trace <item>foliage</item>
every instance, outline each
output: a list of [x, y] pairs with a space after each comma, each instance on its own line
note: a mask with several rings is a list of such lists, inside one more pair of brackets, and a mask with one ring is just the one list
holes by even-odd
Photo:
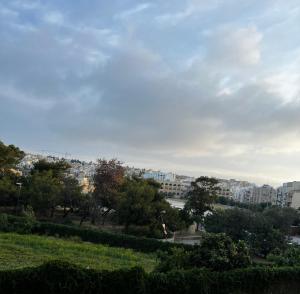
[[99, 159], [94, 177], [94, 183], [95, 189], [93, 193], [92, 204], [92, 222], [94, 223], [99, 213], [99, 208], [102, 208], [103, 212], [103, 223], [105, 220], [106, 215], [113, 209], [116, 209], [119, 203], [121, 195], [120, 190], [122, 184], [124, 180], [124, 169], [121, 164], [117, 159], [107, 160], [103, 159]]
[[208, 232], [215, 233], [224, 233], [231, 237], [234, 241], [242, 240], [246, 240], [252, 223], [253, 215], [249, 210], [243, 210], [236, 208], [233, 209], [221, 210], [216, 210], [210, 215], [205, 218], [205, 228]]
[[281, 252], [277, 250], [276, 250], [272, 253], [271, 253], [267, 256], [267, 260], [268, 260], [274, 263], [279, 266], [299, 266], [300, 264], [300, 249], [299, 245], [292, 244], [287, 247], [285, 251]]
[[71, 237], [68, 239], [60, 239], [53, 237], [30, 235], [20, 235], [13, 233], [0, 233], [0, 270], [14, 269], [19, 268], [37, 266], [47, 261], [57, 259], [74, 263], [83, 267], [98, 269], [114, 270], [122, 268], [130, 268], [135, 266], [139, 266], [143, 268], [147, 271], [151, 271], [156, 264], [156, 259], [154, 254], [147, 254], [134, 251], [130, 249], [120, 248], [114, 248], [99, 244], [94, 244], [78, 241], [78, 237]]
[[51, 171], [46, 171], [36, 172], [30, 177], [28, 186], [25, 193], [27, 194], [29, 199], [29, 203], [32, 207], [35, 212], [41, 215], [45, 215], [52, 216], [55, 208], [59, 203], [59, 197], [62, 192], [63, 188], [61, 181], [57, 178], [53, 176], [53, 172]]
[[24, 156], [26, 154], [17, 147], [13, 145], [5, 145], [1, 140], [0, 142], [0, 175], [1, 177], [6, 174], [10, 172], [11, 172], [11, 170], [16, 168], [16, 166]]
[[205, 294], [252, 294], [256, 293], [267, 294], [295, 294], [299, 293], [300, 279], [300, 267], [281, 267], [277, 268], [265, 267], [261, 267], [241, 269], [223, 272], [216, 272], [200, 269], [171, 271], [166, 273], [152, 273], [146, 274], [141, 268], [124, 269], [112, 271], [100, 271], [76, 266], [69, 263], [58, 261], [53, 261], [38, 267], [7, 271], [0, 271], [0, 292], [14, 294], [33, 294], [37, 293], [52, 294], [64, 293], [67, 294], [86, 294], [90, 293], [109, 294], [115, 294], [120, 293], [129, 294], [190, 294], [194, 293]]
[[271, 252], [277, 249], [281, 250], [285, 248], [287, 244], [287, 240], [284, 233], [279, 231], [280, 230], [274, 228], [267, 218], [260, 214], [255, 214], [248, 238], [248, 243], [252, 249], [253, 253], [260, 256], [265, 257]]
[[64, 218], [71, 212], [80, 207], [83, 201], [82, 187], [81, 187], [76, 179], [68, 175], [68, 170], [71, 166], [63, 160], [56, 162], [48, 162], [44, 160], [41, 160], [35, 163], [30, 175], [24, 180], [24, 186], [22, 194], [22, 202], [25, 206], [25, 208], [29, 205], [33, 208], [34, 212], [40, 216], [53, 216], [55, 209], [58, 205], [64, 207]]
[[53, 176], [53, 177], [62, 179], [64, 176], [64, 175], [71, 166], [64, 160], [60, 160], [56, 162], [49, 162], [43, 159], [34, 163], [34, 166], [32, 170], [31, 169], [31, 174], [33, 174], [37, 172], [41, 173], [43, 172], [47, 172], [51, 171]]
[[49, 223], [42, 222], [37, 224], [34, 228], [32, 232], [34, 233], [51, 235], [53, 236], [57, 235], [63, 237], [78, 236], [84, 241], [100, 244], [105, 244], [109, 245], [113, 247], [119, 247], [130, 248], [138, 251], [145, 252], [154, 252], [158, 250], [166, 251], [170, 251], [174, 247], [181, 247], [191, 251], [192, 246], [189, 245], [177, 244], [166, 242], [162, 242], [158, 240], [149, 238], [141, 238], [125, 234], [120, 234], [97, 230], [87, 229], [71, 226]]
[[161, 238], [164, 236], [164, 232], [162, 224], [165, 224], [168, 231], [174, 231], [184, 226], [184, 223], [180, 220], [179, 211], [171, 206], [158, 191], [159, 186], [156, 182], [133, 178], [135, 179], [126, 179], [122, 190], [123, 196], [117, 209], [117, 213], [120, 224], [124, 224], [127, 232], [129, 229], [130, 225], [141, 226], [147, 226], [149, 229], [149, 236]]
[[290, 230], [291, 225], [295, 225], [299, 224], [300, 218], [299, 211], [293, 208], [289, 207], [283, 207], [285, 208], [277, 207], [272, 207], [267, 209], [263, 212], [263, 213], [265, 217], [269, 220], [272, 225], [274, 229], [277, 229], [282, 232], [288, 234]]
[[165, 273], [152, 273], [148, 275], [146, 282], [146, 294], [154, 294], [158, 293], [163, 294], [190, 294], [194, 293], [205, 294], [258, 294], [299, 294], [300, 281], [300, 267], [283, 267], [279, 268], [265, 267], [251, 267], [221, 272], [215, 272], [203, 269], [179, 270], [170, 271]]
[[24, 224], [28, 223], [25, 228], [27, 233], [65, 237], [72, 237], [76, 236], [81, 238], [82, 240], [97, 244], [105, 244], [114, 247], [120, 247], [129, 248], [146, 253], [150, 252], [154, 252], [158, 250], [165, 251], [170, 251], [172, 248], [177, 247], [183, 248], [186, 250], [190, 250], [194, 247], [190, 245], [176, 244], [167, 242], [163, 242], [155, 239], [147, 238], [141, 238], [125, 234], [121, 234], [108, 232], [99, 230], [87, 229], [79, 227], [57, 224], [46, 222], [39, 222], [31, 219], [9, 215], [7, 217], [9, 224], [9, 230], [3, 230], [6, 231], [15, 232], [24, 231]]
[[16, 204], [17, 199], [19, 191], [19, 189], [16, 184], [17, 180], [17, 179], [13, 174], [9, 174], [1, 177], [0, 178], [0, 205], [3, 206], [15, 206]]
[[29, 233], [31, 233], [32, 230], [35, 224], [35, 222], [34, 218], [30, 217], [17, 217], [5, 214], [0, 214], [0, 231], [5, 232]]
[[52, 261], [38, 267], [7, 271], [0, 271], [0, 292], [14, 294], [36, 294], [40, 293], [47, 294], [88, 294], [92, 293], [107, 294], [115, 294], [119, 293], [130, 294], [140, 294], [144, 293], [144, 279], [145, 273], [141, 268], [137, 267], [129, 269], [123, 269], [112, 271], [101, 270], [103, 271], [86, 268], [76, 266], [66, 262], [58, 261]]
[[248, 267], [251, 263], [249, 251], [244, 241], [233, 242], [231, 238], [224, 234], [205, 234], [201, 242], [201, 245], [191, 252], [190, 260], [190, 264], [194, 267], [205, 267], [213, 270], [222, 271], [237, 268]]
[[[244, 240], [247, 242], [253, 253], [261, 256], [265, 256], [277, 248], [284, 249], [287, 243], [285, 235], [287, 228], [287, 226], [283, 224], [279, 226], [277, 221], [270, 217], [268, 213], [268, 209], [263, 212], [254, 212], [249, 210], [234, 208], [236, 209], [220, 210], [216, 210], [213, 214], [206, 217], [205, 222], [205, 228], [208, 232], [219, 233], [225, 233], [235, 240]], [[273, 211], [271, 215], [274, 215]]]
[[192, 190], [188, 193], [187, 197], [187, 201], [185, 205], [184, 209], [187, 210], [197, 224], [197, 228], [203, 219], [204, 211], [211, 210], [211, 206], [215, 200], [217, 196], [216, 196], [219, 189], [218, 184], [218, 180], [214, 178], [204, 177], [200, 177], [195, 180], [195, 182], [192, 182]]
[[252, 211], [261, 212], [271, 206], [271, 203], [259, 203], [255, 204], [251, 203], [244, 203], [233, 200], [233, 199], [222, 196], [220, 196], [216, 198], [216, 203], [223, 204], [221, 205], [226, 205], [239, 208], [248, 209]]
[[202, 239], [200, 246], [196, 246], [193, 250], [187, 252], [180, 248], [179, 249], [175, 248], [169, 255], [165, 254], [160, 254], [161, 262], [156, 269], [159, 271], [169, 271], [175, 269], [180, 269], [199, 268], [204, 267], [211, 270], [219, 271], [230, 270], [230, 269], [248, 267], [251, 263], [249, 251], [244, 241], [233, 242], [232, 239], [224, 234], [205, 234]]

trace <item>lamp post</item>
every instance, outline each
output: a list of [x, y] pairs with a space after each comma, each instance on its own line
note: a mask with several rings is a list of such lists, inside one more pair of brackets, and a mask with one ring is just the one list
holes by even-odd
[[164, 214], [167, 212], [164, 210], [160, 212], [160, 215], [162, 223], [163, 232], [165, 236], [165, 239], [167, 239], [167, 234], [168, 236], [167, 232], [165, 222], [164, 224], [163, 214]]

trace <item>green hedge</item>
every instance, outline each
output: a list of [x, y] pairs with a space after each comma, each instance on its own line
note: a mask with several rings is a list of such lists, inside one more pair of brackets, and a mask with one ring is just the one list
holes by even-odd
[[196, 294], [280, 294], [295, 294], [299, 293], [300, 285], [300, 268], [285, 267], [283, 268], [252, 268], [223, 272], [212, 272], [205, 270], [174, 271], [167, 273], [156, 273], [146, 274], [141, 268], [134, 268], [126, 270], [110, 271], [99, 271], [81, 268], [67, 263], [57, 262], [50, 262], [39, 267], [26, 269], [6, 271], [0, 271], [0, 293], [21, 294], [33, 293], [54, 294], [63, 293], [82, 294], [89, 293], [114, 294], [118, 293], [127, 294]]
[[126, 234], [112, 233], [104, 231], [77, 227], [46, 222], [41, 222], [29, 220], [27, 218], [7, 215], [8, 224], [6, 229], [0, 226], [0, 230], [5, 231], [24, 233], [29, 233], [65, 237], [72, 237], [76, 236], [81, 238], [84, 241], [101, 244], [105, 244], [110, 246], [128, 248], [147, 253], [159, 250], [164, 251], [170, 251], [174, 247], [180, 247], [186, 250], [192, 250], [193, 246], [160, 241], [156, 239], [138, 237]]
[[79, 294], [92, 293], [115, 294], [119, 293], [128, 294], [138, 294], [145, 292], [144, 288], [145, 274], [143, 270], [139, 268], [134, 268], [126, 270], [111, 271], [99, 271], [87, 269], [83, 269], [67, 263], [58, 261], [48, 263], [36, 268], [29, 268], [18, 270], [5, 271], [0, 271], [0, 294], [32, 294], [36, 293], [43, 294], [57, 294], [61, 293], [68, 294]]
[[106, 244], [110, 246], [117, 247], [129, 248], [143, 252], [147, 253], [150, 252], [154, 252], [158, 250], [165, 251], [170, 251], [174, 247], [182, 247], [188, 250], [194, 247], [189, 245], [176, 244], [168, 242], [164, 242], [154, 239], [149, 238], [137, 237], [131, 235], [114, 233], [98, 230], [88, 229], [72, 226], [42, 222], [41, 222], [34, 226], [32, 232], [34, 233], [52, 235], [57, 235], [63, 237], [78, 236], [84, 241], [89, 241], [87, 242]]

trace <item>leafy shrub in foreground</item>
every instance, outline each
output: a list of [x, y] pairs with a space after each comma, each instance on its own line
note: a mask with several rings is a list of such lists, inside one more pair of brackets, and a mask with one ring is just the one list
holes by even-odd
[[99, 271], [81, 268], [64, 262], [51, 262], [35, 268], [29, 268], [17, 270], [5, 271], [0, 271], [0, 293], [21, 294], [33, 294], [37, 293], [50, 294], [78, 294], [115, 294], [119, 293], [126, 294], [196, 294], [280, 294], [298, 294], [300, 285], [300, 267], [290, 267], [276, 268], [264, 267], [250, 268], [220, 272], [214, 272], [202, 269], [184, 270], [171, 271], [166, 273], [155, 273], [147, 274], [140, 268], [112, 271]]

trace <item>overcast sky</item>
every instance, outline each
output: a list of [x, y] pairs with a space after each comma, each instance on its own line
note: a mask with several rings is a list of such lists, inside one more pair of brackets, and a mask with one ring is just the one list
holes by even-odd
[[14, 1], [0, 0], [0, 140], [18, 145], [25, 150], [37, 152], [44, 150], [70, 153], [74, 157], [89, 159], [117, 157], [127, 164], [170, 171], [191, 175], [208, 175], [227, 178], [234, 178], [276, 185], [288, 180], [300, 180], [300, 0], [152, 0], [148, 2], [128, 0], [72, 0]]

